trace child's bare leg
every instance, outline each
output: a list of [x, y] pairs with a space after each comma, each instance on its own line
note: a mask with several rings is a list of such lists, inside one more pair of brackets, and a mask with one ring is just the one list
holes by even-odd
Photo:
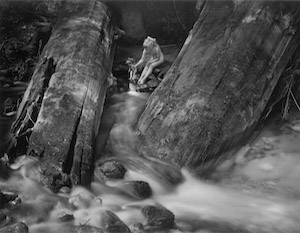
[[149, 77], [153, 70], [152, 66], [150, 65], [146, 72], [146, 74], [142, 77], [140, 78], [138, 83], [140, 84], [144, 84], [147, 78]]
[[148, 66], [145, 66], [141, 74], [140, 79], [143, 77], [144, 77], [147, 72], [148, 68]]
[[143, 70], [141, 75], [138, 81], [139, 85], [140, 83], [140, 81], [144, 79], [144, 76], [148, 73], [149, 65], [151, 65], [147, 63]]
[[[140, 78], [138, 82], [140, 84], [141, 84], [145, 83], [146, 79], [150, 76], [154, 68], [158, 66], [164, 62], [162, 61], [156, 61], [158, 62], [154, 62], [148, 66], [148, 68], [143, 76], [142, 74]], [[144, 74], [144, 71], [143, 72]]]

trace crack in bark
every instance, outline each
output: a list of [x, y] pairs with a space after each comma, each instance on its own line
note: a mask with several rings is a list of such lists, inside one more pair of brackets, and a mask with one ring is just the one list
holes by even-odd
[[76, 124], [73, 132], [71, 141], [67, 156], [67, 157], [62, 166], [63, 173], [70, 174], [71, 170], [73, 166], [74, 155], [76, 142], [77, 142], [77, 133], [78, 127], [80, 123], [80, 119], [82, 114], [82, 112], [83, 106], [79, 115], [77, 121], [76, 119]]
[[[77, 184], [81, 183], [82, 154], [83, 153], [75, 150], [77, 142], [78, 144], [77, 138], [78, 134], [78, 130], [82, 120], [84, 107], [87, 101], [89, 88], [88, 88], [85, 94], [84, 100], [81, 107], [80, 113], [77, 120], [75, 128], [73, 133], [69, 151], [68, 152], [65, 168], [66, 169], [64, 172], [71, 175], [71, 179], [73, 184]], [[89, 79], [87, 86], [89, 87], [90, 83]]]

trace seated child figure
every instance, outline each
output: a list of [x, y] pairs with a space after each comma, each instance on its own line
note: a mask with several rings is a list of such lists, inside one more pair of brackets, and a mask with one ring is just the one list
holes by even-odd
[[154, 68], [160, 65], [164, 62], [164, 57], [162, 52], [158, 44], [157, 45], [156, 39], [149, 36], [144, 40], [143, 45], [144, 48], [141, 59], [134, 65], [137, 70], [139, 66], [144, 66], [142, 73], [138, 81], [138, 84], [144, 84], [152, 72]]

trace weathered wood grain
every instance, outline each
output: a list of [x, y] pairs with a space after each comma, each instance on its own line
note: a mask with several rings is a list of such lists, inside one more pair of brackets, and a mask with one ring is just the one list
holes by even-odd
[[140, 151], [146, 155], [171, 160], [177, 164], [194, 168], [200, 168], [205, 162], [218, 160], [220, 153], [232, 148], [248, 136], [259, 119], [281, 74], [299, 42], [299, 7], [297, 3], [289, 2], [249, 1], [202, 1], [201, 13], [178, 56], [162, 82], [149, 99], [145, 110], [140, 118], [137, 128], [140, 132], [143, 143], [140, 147]]
[[114, 53], [114, 30], [109, 9], [98, 0], [78, 1], [66, 1], [61, 12], [61, 16], [58, 21], [48, 42], [44, 48], [28, 88], [25, 93], [17, 114], [17, 118], [13, 126], [14, 140], [13, 154], [19, 149], [26, 147], [26, 154], [40, 157], [42, 162], [43, 181], [45, 185], [57, 191], [62, 185], [69, 185], [71, 180], [73, 184], [89, 185], [93, 167], [93, 143], [99, 127], [106, 90], [109, 85], [109, 81]]

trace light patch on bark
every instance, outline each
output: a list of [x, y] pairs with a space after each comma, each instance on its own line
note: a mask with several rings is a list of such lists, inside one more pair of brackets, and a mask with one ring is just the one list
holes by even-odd
[[193, 109], [195, 106], [202, 107], [206, 106], [207, 104], [204, 98], [195, 97], [196, 98], [188, 99], [186, 103], [186, 108], [191, 109]]
[[151, 115], [154, 117], [152, 118], [156, 118], [159, 113], [160, 113], [164, 106], [164, 103], [162, 102], [157, 102], [157, 103], [154, 108], [151, 112]]
[[95, 111], [93, 109], [89, 108], [90, 109], [86, 108], [83, 110], [83, 111], [81, 116], [85, 122], [86, 121], [93, 120], [95, 116]]
[[17, 120], [20, 116], [20, 115], [22, 112], [26, 103], [27, 103], [29, 97], [30, 91], [33, 85], [33, 80], [31, 79], [27, 88], [24, 94], [21, 102], [18, 108], [16, 118]]
[[198, 0], [196, 4], [196, 10], [199, 11], [200, 11], [201, 7], [202, 9], [203, 4], [205, 4], [206, 0]]
[[[56, 59], [56, 66], [61, 70], [67, 69], [68, 71], [69, 69], [72, 70], [69, 68], [74, 66], [74, 62], [78, 62], [77, 66], [78, 65], [80, 64], [80, 60], [76, 61], [77, 60], [73, 58], [74, 56], [74, 50], [73, 48], [77, 45], [73, 43], [69, 43], [69, 44], [65, 46], [65, 50], [68, 51], [70, 51], [67, 55], [63, 56], [59, 57], [61, 58]], [[47, 57], [55, 57], [55, 55], [52, 55], [51, 52], [49, 56], [48, 54]]]
[[59, 80], [59, 77], [62, 75], [58, 72], [57, 72], [55, 73], [51, 76], [51, 77], [49, 81], [49, 86], [54, 87], [56, 84], [57, 86], [57, 84]]
[[180, 109], [182, 110], [174, 111], [170, 112], [167, 116], [162, 123], [162, 126], [166, 126], [168, 127], [172, 125], [179, 123], [177, 122], [182, 122], [187, 120], [187, 111], [184, 109]]
[[256, 9], [254, 12], [247, 16], [243, 19], [242, 23], [250, 23], [252, 22], [260, 19], [265, 20], [269, 20], [271, 22], [273, 20], [270, 14], [270, 13], [263, 9]]
[[292, 31], [294, 35], [295, 32], [295, 29], [293, 29], [291, 28], [292, 20], [292, 15], [290, 14], [286, 14], [282, 16], [281, 26], [283, 30], [291, 29], [290, 30], [291, 33]]
[[74, 83], [74, 85], [72, 89], [69, 90], [72, 90], [72, 94], [75, 98], [77, 100], [80, 102], [82, 102], [82, 100], [86, 94], [87, 92], [87, 88], [89, 87], [82, 85], [81, 85], [78, 83]]
[[189, 45], [190, 41], [191, 43], [192, 37], [193, 37], [191, 31], [188, 36], [185, 41], [185, 42], [183, 46], [185, 46]]
[[81, 17], [77, 17], [79, 18], [69, 20], [67, 26], [71, 28], [72, 26], [77, 27], [77, 26], [83, 24], [81, 23], [85, 23], [90, 26], [91, 25], [95, 26], [96, 27], [100, 30], [104, 29], [103, 28], [102, 22], [98, 20], [97, 21], [90, 18]]
[[52, 117], [48, 116], [50, 117], [44, 118], [38, 118], [37, 122], [36, 122], [32, 128], [32, 131], [39, 132], [43, 130], [46, 124], [47, 125], [52, 124]]
[[257, 15], [249, 15], [245, 17], [242, 22], [245, 23], [250, 23], [254, 21], [256, 21], [257, 17]]

